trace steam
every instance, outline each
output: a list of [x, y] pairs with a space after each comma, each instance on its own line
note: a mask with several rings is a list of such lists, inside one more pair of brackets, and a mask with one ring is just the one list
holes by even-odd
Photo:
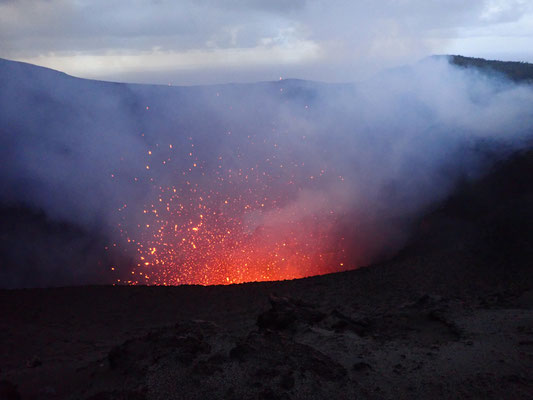
[[[450, 65], [446, 58], [431, 58], [410, 67], [385, 72], [359, 84], [336, 85], [292, 80], [268, 83], [188, 87], [126, 85], [83, 80], [27, 65], [0, 60], [0, 156], [4, 160], [0, 174], [1, 204], [25, 204], [44, 211], [49, 218], [78, 225], [120, 246], [126, 241], [120, 229], [127, 230], [130, 237], [138, 237], [145, 207], [158, 201], [160, 190], [170, 185], [216, 185], [221, 199], [254, 189], [258, 197], [284, 193], [275, 211], [258, 208], [242, 211], [242, 218], [250, 232], [260, 227], [283, 230], [285, 226], [301, 219], [333, 213], [338, 217], [329, 228], [334, 236], [343, 238], [352, 266], [359, 266], [394, 253], [403, 244], [416, 217], [450, 193], [458, 179], [477, 177], [495, 160], [524, 145], [533, 125], [533, 92], [532, 88]], [[249, 181], [242, 180], [242, 173], [250, 175]]]

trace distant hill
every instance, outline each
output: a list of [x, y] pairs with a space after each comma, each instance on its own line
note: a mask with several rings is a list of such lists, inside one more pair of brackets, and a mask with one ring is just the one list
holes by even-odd
[[502, 74], [516, 82], [520, 82], [533, 83], [533, 64], [524, 62], [501, 61], [493, 60], [488, 60], [481, 58], [466, 57], [458, 55], [448, 56], [451, 63], [460, 67], [467, 68], [474, 68], [486, 73], [492, 74], [497, 73]]

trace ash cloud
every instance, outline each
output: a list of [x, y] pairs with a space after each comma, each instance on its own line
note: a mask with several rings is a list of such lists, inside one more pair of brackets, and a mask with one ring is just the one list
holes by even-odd
[[[409, 67], [384, 72], [361, 84], [326, 84], [294, 80], [265, 83], [192, 87], [172, 87], [117, 84], [77, 79], [60, 73], [23, 64], [0, 61], [0, 154], [3, 160], [0, 201], [4, 206], [22, 204], [43, 211], [49, 219], [74, 225], [121, 247], [126, 239], [119, 229], [127, 229], [129, 237], [137, 237], [147, 218], [143, 210], [157, 202], [162, 188], [198, 184], [200, 189], [215, 185], [221, 199], [211, 199], [213, 208], [224, 207], [213, 203], [253, 190], [256, 197], [281, 197], [274, 213], [270, 208], [245, 210], [239, 215], [251, 233], [259, 227], [286, 232], [287, 225], [309, 217], [335, 215], [334, 223], [327, 219], [331, 236], [344, 238], [351, 266], [360, 266], [395, 253], [404, 244], [413, 222], [437, 202], [450, 194], [458, 180], [476, 178], [494, 161], [523, 146], [531, 136], [533, 96], [532, 87], [449, 65], [447, 58], [430, 58]], [[109, 282], [116, 277], [100, 272], [96, 275], [78, 274], [80, 283]], [[136, 258], [134, 250], [124, 246], [125, 257]], [[35, 285], [29, 276], [25, 282], [16, 285]], [[192, 168], [191, 152], [198, 167]], [[45, 284], [55, 285], [53, 276]], [[243, 172], [251, 176], [243, 181]], [[129, 264], [121, 272], [128, 273]]]

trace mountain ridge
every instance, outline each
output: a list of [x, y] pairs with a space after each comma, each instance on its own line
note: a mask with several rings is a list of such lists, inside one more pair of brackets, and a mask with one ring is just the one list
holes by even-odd
[[[533, 63], [518, 61], [495, 60], [457, 55], [436, 55], [428, 56], [427, 59], [447, 59], [454, 65], [464, 68], [473, 68], [486, 73], [499, 73], [517, 82], [526, 82], [530, 83], [533, 78]], [[272, 81], [263, 81], [238, 83], [232, 82], [203, 85], [173, 85], [141, 83], [118, 82], [78, 77], [51, 68], [25, 62], [0, 58], [0, 67], [11, 66], [18, 64], [23, 68], [36, 68], [41, 70], [52, 71], [66, 76], [72, 78], [112, 84], [167, 87], [178, 87], [182, 88], [189, 87], [193, 88], [206, 87], [221, 87], [235, 85], [242, 85], [265, 84], [280, 83], [276, 80]], [[303, 84], [307, 82], [324, 85], [330, 85], [334, 86], [343, 85], [352, 85], [354, 82], [332, 83], [294, 78], [284, 78], [279, 81], [299, 83]], [[422, 62], [426, 59], [421, 59]]]

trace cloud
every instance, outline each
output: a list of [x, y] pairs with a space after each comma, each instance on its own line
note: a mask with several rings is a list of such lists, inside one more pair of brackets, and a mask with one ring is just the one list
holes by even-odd
[[521, 19], [523, 15], [533, 10], [533, 5], [528, 0], [489, 0], [486, 4], [484, 9], [480, 17], [480, 20], [487, 23], [505, 23], [517, 21]]
[[[99, 78], [117, 76], [113, 66], [123, 66], [128, 77], [134, 77], [127, 57], [153, 57], [161, 61], [161, 66], [153, 70], [154, 81], [167, 81], [183, 68], [183, 64], [195, 64], [195, 54], [210, 52], [221, 54], [209, 60], [211, 71], [218, 69], [222, 76], [228, 60], [236, 53], [250, 53], [272, 49], [270, 59], [277, 60], [279, 49], [295, 49], [302, 44], [319, 50], [314, 58], [302, 57], [298, 59], [298, 68], [294, 69], [281, 65], [274, 74], [297, 71], [301, 78], [324, 80], [353, 80], [366, 76], [376, 69], [404, 63], [449, 48], [454, 39], [469, 35], [469, 30], [484, 29], [483, 37], [505, 36], [499, 27], [505, 22], [507, 31], [531, 16], [532, 6], [526, 0], [475, 0], [467, 2], [456, 0], [432, 2], [419, 0], [349, 1], [344, 0], [332, 2], [323, 0], [279, 1], [204, 0], [200, 1], [134, 1], [123, 3], [105, 1], [43, 0], [23, 0], [0, 2], [0, 56], [52, 66], [73, 74], [87, 76], [81, 68], [71, 68], [73, 63], [65, 60], [80, 56], [96, 58], [91, 64], [109, 63], [110, 71], [102, 69]], [[267, 79], [263, 71], [266, 64], [260, 56], [254, 64], [246, 66], [248, 71], [257, 71], [255, 80]], [[163, 66], [172, 64], [176, 54], [191, 61], [177, 64], [172, 68]], [[201, 75], [206, 66], [200, 61], [195, 65]], [[499, 44], [499, 50], [505, 50], [509, 39]], [[57, 64], [58, 59], [64, 60], [65, 64]]]

